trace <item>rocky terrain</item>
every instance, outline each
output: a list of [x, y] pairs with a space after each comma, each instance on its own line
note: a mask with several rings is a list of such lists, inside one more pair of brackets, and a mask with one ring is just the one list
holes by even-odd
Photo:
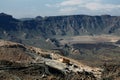
[[[82, 15], [78, 15], [62, 16], [55, 16], [45, 17], [37, 16], [36, 18], [26, 19], [16, 19], [11, 16], [4, 13], [0, 13], [0, 38], [3, 39], [17, 42], [34, 46], [44, 48], [54, 48], [55, 46], [51, 44], [45, 42], [45, 41], [47, 38], [65, 36], [70, 36], [87, 35], [92, 35], [92, 36], [96, 35], [107, 34], [120, 35], [119, 27], [120, 25], [120, 17], [118, 16], [103, 15], [99, 16]], [[46, 45], [46, 46], [42, 44], [43, 43], [47, 44]], [[49, 45], [50, 47], [47, 46]], [[38, 45], [39, 44], [41, 45]]]
[[[57, 80], [75, 80], [79, 79], [92, 80], [96, 80], [101, 78], [103, 69], [102, 68], [92, 67], [86, 65], [69, 58], [62, 56], [56, 53], [53, 52], [55, 51], [44, 50], [39, 48], [33, 47], [25, 46], [21, 44], [1, 40], [0, 43], [0, 79], [5, 80], [11, 79], [16, 80], [16, 79], [21, 80]], [[5, 49], [4, 50], [4, 51], [1, 50]], [[73, 76], [73, 77], [70, 76], [74, 75]]]
[[99, 16], [80, 15], [62, 16], [56, 16], [44, 17], [38, 16], [35, 18], [30, 18], [16, 19], [11, 16], [4, 13], [0, 13], [0, 68], [0, 79], [3, 80], [58, 80], [120, 80], [120, 45], [120, 36], [119, 38], [120, 33], [119, 29], [120, 23], [120, 17], [118, 16], [103, 15]]

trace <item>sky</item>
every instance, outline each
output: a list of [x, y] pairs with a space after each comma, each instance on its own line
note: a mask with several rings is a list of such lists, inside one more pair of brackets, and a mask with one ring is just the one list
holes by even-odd
[[120, 0], [0, 0], [0, 13], [2, 12], [12, 15], [16, 18], [32, 17], [41, 16], [49, 16], [66, 15], [74, 15], [78, 14], [93, 15], [103, 15], [107, 14], [111, 15], [120, 16]]

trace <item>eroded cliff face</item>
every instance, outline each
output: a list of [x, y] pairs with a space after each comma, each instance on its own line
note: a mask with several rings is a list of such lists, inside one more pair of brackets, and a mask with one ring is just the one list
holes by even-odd
[[[102, 68], [98, 68], [94, 67], [94, 68], [81, 63], [74, 60], [60, 55], [56, 53], [54, 53], [54, 51], [40, 49], [40, 48], [25, 46], [21, 44], [17, 43], [9, 42], [10, 41], [5, 41], [1, 40], [0, 43], [0, 63], [1, 65], [0, 70], [4, 72], [0, 72], [1, 79], [15, 79], [20, 78], [18, 79], [26, 80], [27, 78], [33, 80], [33, 78], [42, 80], [51, 78], [50, 80], [54, 79], [53, 78], [57, 80], [63, 80], [69, 78], [69, 80], [75, 80], [80, 79], [93, 80], [100, 79], [102, 74], [103, 69]], [[71, 74], [73, 77], [70, 78]], [[7, 75], [8, 74], [10, 75]]]
[[103, 15], [99, 16], [80, 15], [60, 16], [42, 17], [39, 16], [35, 18], [23, 20], [13, 18], [11, 15], [6, 15], [8, 14], [1, 13], [0, 16], [0, 38], [9, 40], [18, 42], [25, 43], [26, 38], [28, 42], [28, 39], [34, 42], [35, 42], [36, 39], [40, 40], [42, 38], [46, 38], [56, 36], [66, 36], [83, 35], [92, 35], [107, 34], [111, 34], [120, 35], [120, 17], [118, 16]]

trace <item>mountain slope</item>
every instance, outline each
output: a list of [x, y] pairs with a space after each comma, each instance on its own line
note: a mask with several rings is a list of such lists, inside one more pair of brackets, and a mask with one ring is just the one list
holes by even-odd
[[[23, 79], [21, 80], [26, 80], [27, 78], [31, 78], [31, 80], [37, 79], [44, 80], [44, 77], [47, 80], [49, 79], [47, 78], [51, 76], [55, 77], [55, 80], [66, 80], [64, 79], [71, 78], [68, 80], [74, 80], [83, 79], [81, 78], [88, 80], [90, 79], [95, 80], [101, 78], [102, 73], [103, 69], [95, 67], [91, 67], [83, 64], [74, 60], [60, 55], [53, 52], [54, 51], [40, 49], [40, 48], [26, 46], [18, 43], [14, 43], [9, 41], [2, 41], [1, 39], [0, 44], [0, 79], [3, 79], [9, 77], [8, 79], [13, 78], [14, 78], [13, 80], [17, 77], [18, 78]], [[73, 77], [70, 78], [71, 74]], [[9, 75], [4, 75], [7, 74]]]
[[43, 47], [37, 44], [41, 44], [45, 43], [47, 46], [44, 46], [44, 48], [48, 47], [50, 45], [51, 45], [53, 49], [55, 46], [49, 43], [47, 43], [46, 44], [45, 39], [53, 37], [66, 36], [84, 35], [93, 35], [108, 34], [112, 34], [119, 35], [120, 33], [120, 17], [118, 16], [114, 16], [106, 15], [96, 16], [80, 15], [62, 16], [55, 16], [45, 17], [37, 16], [36, 18], [23, 20], [16, 19], [11, 16], [6, 14], [2, 13], [0, 15], [0, 38], [3, 39], [17, 42], [25, 44], [32, 45], [39, 47]]

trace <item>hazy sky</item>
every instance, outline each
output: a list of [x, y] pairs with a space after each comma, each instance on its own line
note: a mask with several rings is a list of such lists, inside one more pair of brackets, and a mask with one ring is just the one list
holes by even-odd
[[65, 15], [82, 14], [93, 15], [99, 15], [106, 14], [115, 15], [119, 15], [120, 17], [120, 0], [0, 0], [0, 12], [4, 12], [5, 13], [10, 14], [17, 18], [28, 17], [34, 17], [39, 15], [40, 16], [48, 16]]

